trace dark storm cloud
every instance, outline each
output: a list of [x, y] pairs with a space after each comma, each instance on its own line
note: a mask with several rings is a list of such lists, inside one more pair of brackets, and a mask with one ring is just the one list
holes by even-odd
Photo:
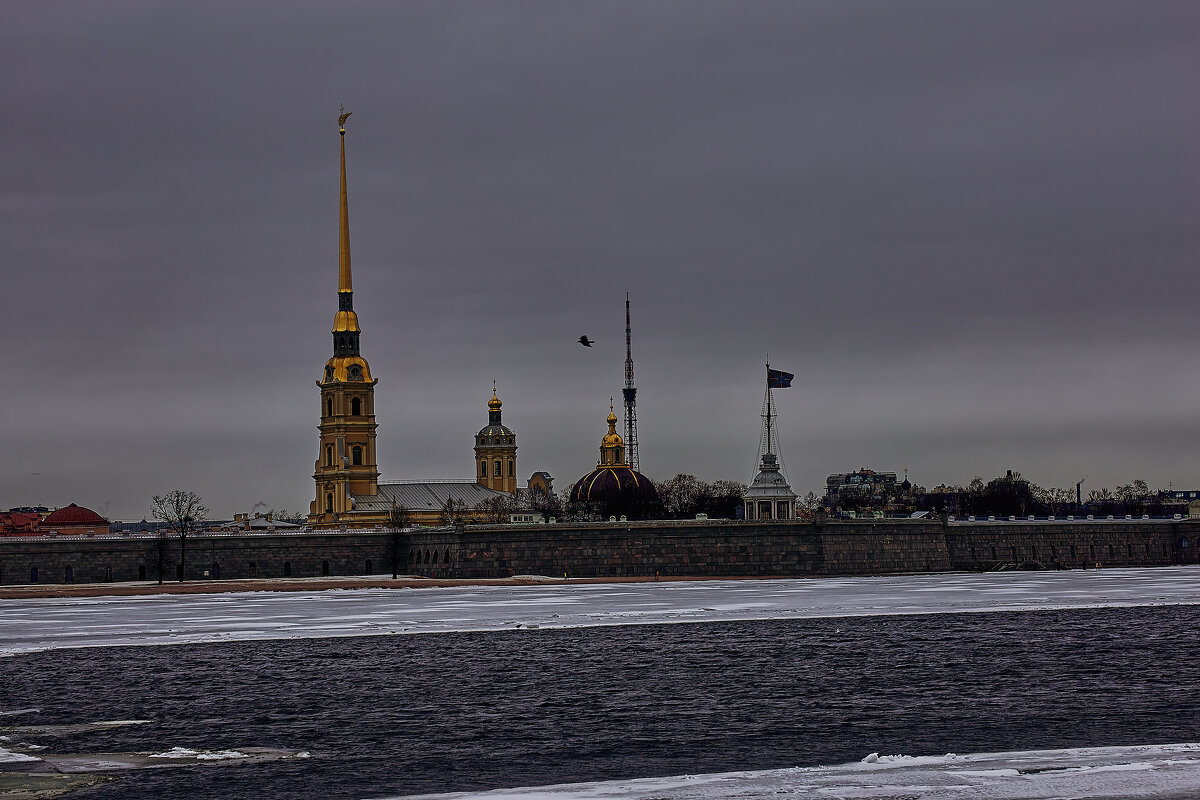
[[[1140, 474], [1156, 485], [1200, 483], [1187, 443], [1195, 436], [1194, 318], [1199, 112], [1192, 85], [1200, 67], [1200, 14], [1192, 3], [595, 3], [318, 4], [30, 4], [9, 9], [0, 40], [2, 246], [6, 275], [5, 458], [0, 505], [76, 502], [139, 518], [154, 491], [195, 488], [224, 516], [264, 498], [272, 506], [307, 507], [318, 409], [314, 381], [327, 354], [336, 280], [336, 103], [346, 102], [356, 300], [377, 387], [383, 477], [466, 477], [493, 376], [519, 439], [522, 472], [549, 469], [563, 486], [588, 469], [622, 378], [622, 294], [632, 292], [644, 470], [659, 478], [681, 471], [747, 480], [753, 467], [764, 355], [798, 374], [797, 387], [779, 396], [784, 455], [796, 489], [818, 489], [826, 473], [862, 466], [910, 471], [918, 483], [961, 482], [1016, 467], [1043, 484], [1118, 483]], [[591, 352], [572, 343], [584, 331], [599, 341]]]

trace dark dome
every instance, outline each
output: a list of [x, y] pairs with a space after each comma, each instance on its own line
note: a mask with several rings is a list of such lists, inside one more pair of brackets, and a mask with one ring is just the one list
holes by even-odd
[[47, 528], [62, 527], [75, 527], [97, 525], [108, 526], [109, 522], [92, 510], [72, 503], [68, 506], [57, 510], [48, 515], [41, 523], [41, 527]]
[[477, 435], [478, 436], [492, 437], [493, 436], [515, 436], [514, 432], [506, 426], [502, 425], [488, 425], [481, 429]]
[[631, 519], [645, 519], [655, 514], [659, 504], [658, 494], [652, 482], [647, 477], [625, 465], [599, 467], [581, 478], [574, 484], [570, 496], [572, 501], [596, 503], [603, 517], [624, 515]]

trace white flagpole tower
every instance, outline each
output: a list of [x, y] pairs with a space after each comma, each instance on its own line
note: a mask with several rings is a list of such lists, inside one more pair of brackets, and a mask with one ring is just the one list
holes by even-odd
[[771, 381], [771, 369], [768, 361], [766, 385], [762, 409], [763, 428], [760, 440], [758, 472], [743, 496], [745, 520], [775, 520], [796, 519], [796, 494], [791, 490], [788, 480], [781, 467], [778, 449], [777, 435], [775, 431]]

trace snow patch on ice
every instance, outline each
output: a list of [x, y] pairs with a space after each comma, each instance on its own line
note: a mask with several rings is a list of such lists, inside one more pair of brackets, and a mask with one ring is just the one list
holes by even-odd
[[235, 750], [221, 750], [217, 751], [205, 750], [199, 750], [176, 746], [167, 751], [148, 755], [149, 758], [172, 759], [190, 759], [214, 761], [241, 758], [249, 758], [248, 754]]
[[873, 752], [857, 762], [839, 765], [568, 784], [448, 794], [410, 796], [408, 800], [708, 800], [777, 800], [779, 796], [857, 798], [876, 800], [964, 800], [1043, 800], [1047, 798], [1088, 798], [1092, 800], [1124, 800], [1135, 796], [1142, 800], [1200, 797], [1200, 743], [1179, 744], [928, 756], [881, 755]]
[[12, 763], [35, 762], [42, 760], [37, 757], [0, 747], [0, 763]]
[[1200, 569], [1189, 566], [1035, 573], [942, 574], [868, 577], [849, 579], [725, 580], [627, 584], [572, 584], [535, 582], [516, 586], [470, 586], [417, 589], [369, 589], [287, 593], [251, 592], [222, 595], [167, 595], [94, 599], [78, 597], [6, 600], [6, 614], [0, 620], [0, 656], [60, 648], [206, 643], [210, 642], [416, 634], [558, 628], [919, 614], [1008, 612], [1035, 610], [1200, 604]]

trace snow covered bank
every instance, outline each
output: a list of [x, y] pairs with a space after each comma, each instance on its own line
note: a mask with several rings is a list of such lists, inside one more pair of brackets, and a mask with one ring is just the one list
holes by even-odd
[[902, 614], [922, 614], [1185, 604], [1200, 604], [1200, 566], [1027, 573], [950, 574], [818, 579], [457, 587], [433, 589], [374, 589], [281, 593], [262, 592], [122, 597], [0, 600], [0, 656], [57, 648], [139, 645], [569, 627]]
[[860, 762], [843, 765], [640, 779], [496, 790], [487, 792], [408, 796], [407, 800], [467, 800], [716, 800], [723, 797], [744, 800], [767, 800], [784, 795], [801, 800], [805, 798], [875, 800], [962, 800], [1042, 800], [1046, 798], [1077, 798], [1122, 800], [1200, 797], [1200, 743], [1177, 744], [914, 757], [870, 755]]

